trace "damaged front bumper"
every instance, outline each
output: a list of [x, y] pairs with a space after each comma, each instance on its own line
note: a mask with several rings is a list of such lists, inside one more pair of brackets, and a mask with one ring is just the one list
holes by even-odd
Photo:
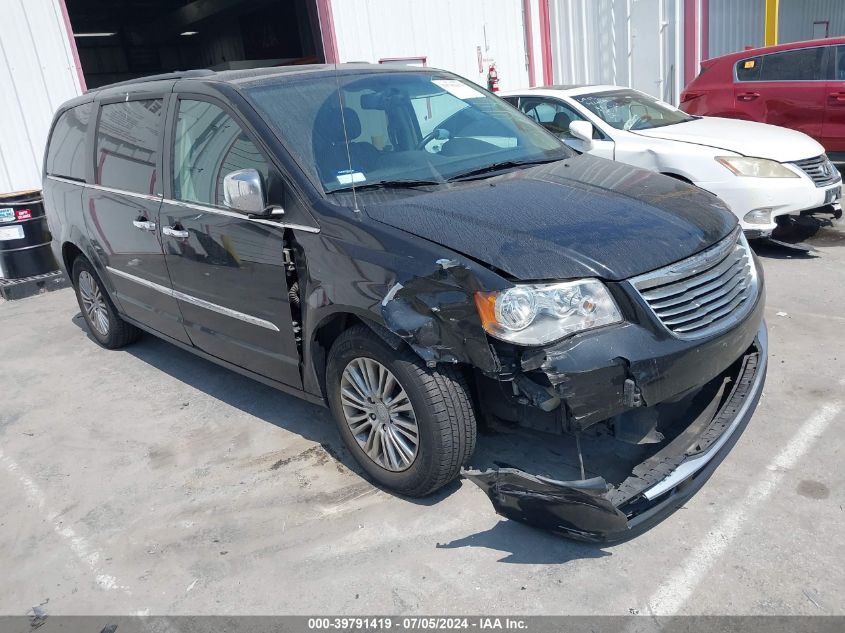
[[617, 485], [610, 484], [602, 477], [563, 482], [527, 473], [515, 468], [497, 468], [484, 471], [464, 470], [462, 474], [481, 488], [488, 496], [498, 514], [581, 540], [604, 542], [617, 542], [638, 535], [666, 517], [697, 492], [734, 444], [752, 416], [762, 393], [767, 367], [768, 342], [766, 326], [763, 321], [752, 345], [732, 368], [719, 377], [721, 387], [686, 428], [657, 452], [635, 467], [627, 478]]

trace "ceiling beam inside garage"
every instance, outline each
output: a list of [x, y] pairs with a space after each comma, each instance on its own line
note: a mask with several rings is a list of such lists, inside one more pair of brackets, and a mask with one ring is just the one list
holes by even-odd
[[[226, 11], [236, 9], [243, 9], [243, 0], [197, 0], [167, 14], [152, 24], [150, 29], [165, 29], [170, 30], [181, 29], [211, 17], [216, 16]], [[252, 2], [253, 5], [264, 4]]]
[[[207, 19], [219, 16], [231, 11], [243, 10], [244, 6], [243, 0], [195, 0], [195, 1], [168, 13], [139, 29], [145, 36], [153, 40], [172, 35], [188, 29]], [[268, 2], [251, 2], [252, 7], [257, 7], [266, 4]]]

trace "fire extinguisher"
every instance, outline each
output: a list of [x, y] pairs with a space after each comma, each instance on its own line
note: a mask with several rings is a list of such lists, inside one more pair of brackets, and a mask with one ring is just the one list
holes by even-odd
[[498, 74], [496, 69], [495, 64], [491, 64], [488, 70], [487, 81], [487, 85], [488, 89], [492, 92], [499, 92], [499, 87], [498, 85], [499, 81]]

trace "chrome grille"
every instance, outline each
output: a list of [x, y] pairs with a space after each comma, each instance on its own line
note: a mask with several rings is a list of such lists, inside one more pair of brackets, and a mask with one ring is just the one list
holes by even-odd
[[823, 187], [837, 182], [840, 178], [840, 173], [831, 162], [825, 153], [817, 157], [799, 161], [792, 163], [800, 169], [811, 178], [817, 187]]
[[723, 331], [746, 316], [753, 306], [758, 292], [758, 280], [750, 250], [738, 227], [734, 232], [717, 244], [694, 256], [658, 270], [630, 279], [631, 283], [664, 326], [679, 338], [700, 338]]

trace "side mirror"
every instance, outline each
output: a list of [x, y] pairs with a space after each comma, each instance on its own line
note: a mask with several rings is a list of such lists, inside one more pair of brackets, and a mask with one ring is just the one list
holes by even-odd
[[249, 168], [231, 172], [225, 175], [223, 183], [224, 197], [224, 205], [231, 209], [248, 214], [263, 215], [267, 212], [267, 207], [260, 174], [256, 169]]
[[593, 145], [593, 125], [587, 121], [572, 121], [569, 125], [569, 130], [571, 135], [585, 143], [585, 151], [589, 151]]

